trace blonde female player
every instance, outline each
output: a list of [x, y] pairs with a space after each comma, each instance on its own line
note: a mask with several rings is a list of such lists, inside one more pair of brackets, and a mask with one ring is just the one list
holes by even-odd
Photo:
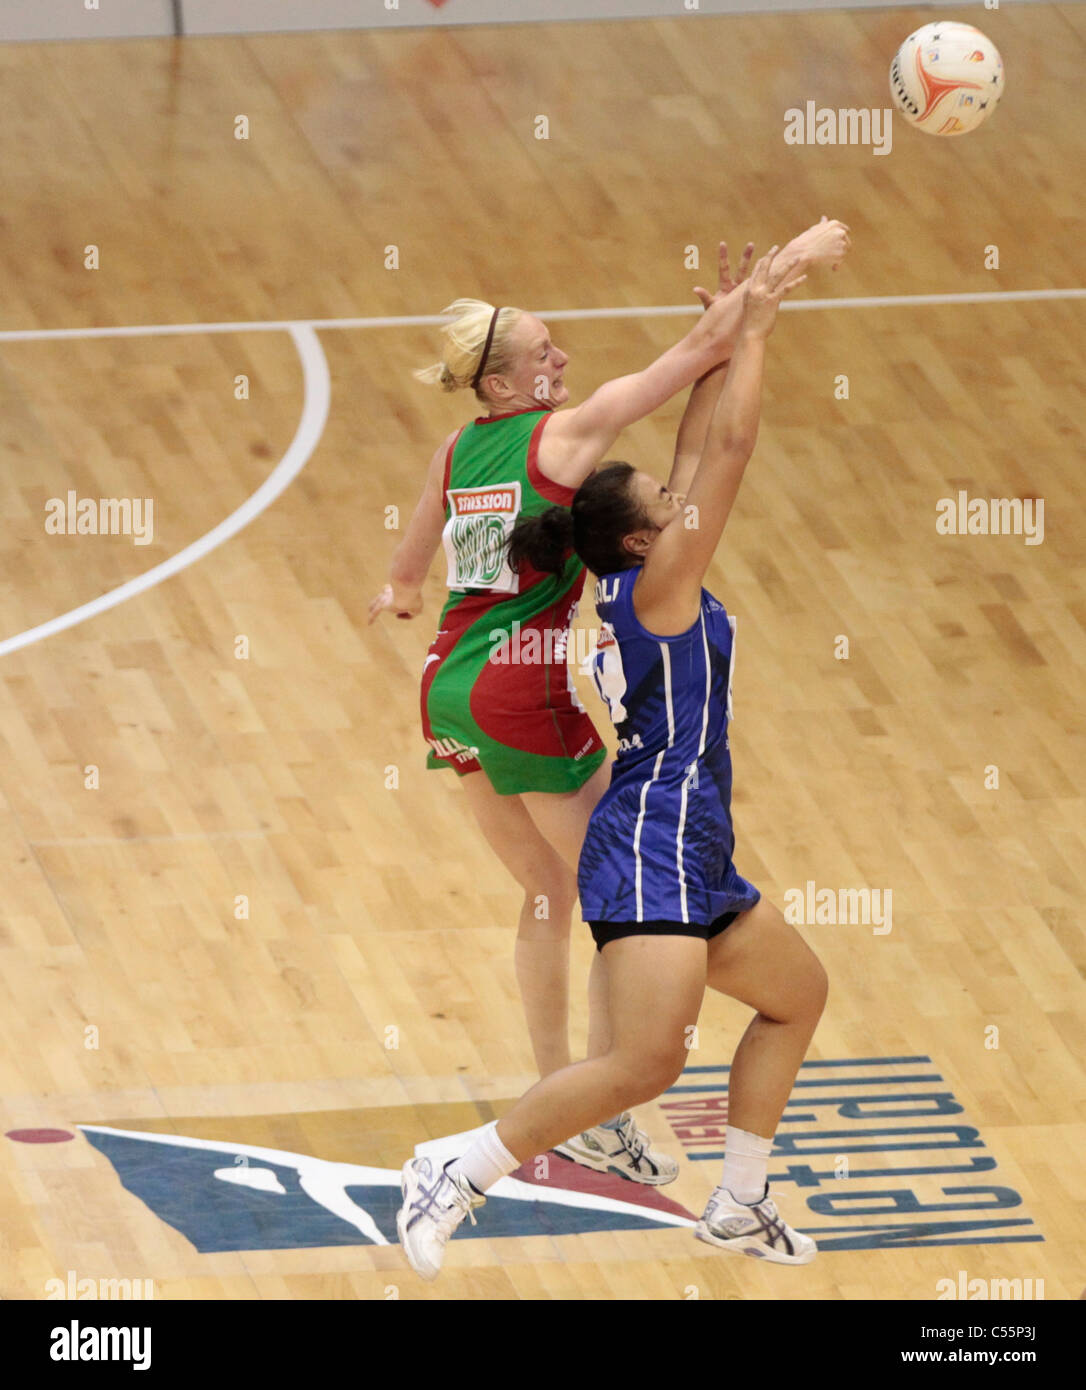
[[[707, 312], [692, 331], [643, 371], [605, 383], [583, 405], [568, 410], [564, 373], [569, 361], [537, 316], [464, 299], [449, 307], [458, 317], [446, 328], [444, 362], [418, 375], [449, 390], [470, 387], [486, 413], [448, 437], [434, 454], [420, 501], [391, 565], [390, 582], [371, 606], [371, 621], [387, 608], [406, 619], [422, 611], [421, 586], [439, 544], [444, 543], [451, 592], [425, 665], [422, 689], [423, 729], [431, 750], [428, 766], [455, 768], [483, 835], [524, 890], [516, 948], [516, 971], [540, 1076], [568, 1066], [568, 938], [577, 885], [573, 872], [589, 816], [606, 785], [603, 745], [569, 685], [564, 642], [585, 578], [579, 559], [568, 553], [552, 574], [507, 562], [505, 546], [516, 519], [570, 504], [577, 488], [599, 463], [624, 427], [648, 414], [730, 355], [742, 312], [742, 288], [729, 273], [726, 246], [721, 247], [720, 291], [714, 296], [698, 291]], [[560, 1152], [591, 1167], [652, 1184], [670, 1181], [678, 1174], [675, 1161], [656, 1154], [624, 1111], [559, 1146]], [[824, 219], [788, 245], [784, 253], [796, 267], [838, 262], [848, 249], [847, 227]], [[607, 1049], [606, 989], [599, 960], [590, 977], [590, 1057]], [[497, 638], [525, 640], [536, 632], [542, 661], [493, 662]], [[541, 899], [548, 907], [541, 921], [536, 907]]]
[[545, 570], [558, 561], [554, 531], [561, 525], [599, 579], [595, 598], [610, 641], [595, 657], [598, 686], [610, 705], [621, 741], [610, 787], [592, 815], [578, 869], [582, 909], [608, 967], [611, 1043], [606, 1053], [545, 1077], [458, 1159], [437, 1170], [428, 1158], [411, 1159], [403, 1169], [404, 1204], [398, 1217], [399, 1236], [411, 1265], [425, 1278], [437, 1277], [448, 1237], [503, 1175], [614, 1109], [646, 1102], [671, 1086], [684, 1069], [687, 1030], [698, 1018], [706, 985], [749, 1004], [756, 1012], [735, 1053], [729, 1080], [729, 1117], [723, 1174], [695, 1230], [698, 1237], [727, 1251], [790, 1264], [808, 1263], [816, 1253], [814, 1242], [785, 1225], [769, 1195], [765, 1177], [773, 1135], [826, 1000], [826, 974], [798, 934], [732, 864], [731, 767], [727, 733], [733, 631], [724, 607], [701, 587], [754, 447], [758, 426], [765, 348], [782, 297], [799, 282], [793, 266], [776, 263], [775, 251], [759, 262], [750, 281], [741, 332], [689, 489], [687, 468], [677, 467], [667, 487], [624, 464], [608, 464], [580, 487], [571, 511], [519, 523], [510, 548]]

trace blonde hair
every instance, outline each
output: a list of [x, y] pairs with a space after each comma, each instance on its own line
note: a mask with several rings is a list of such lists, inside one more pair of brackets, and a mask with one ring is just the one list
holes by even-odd
[[[479, 367], [489, 328], [496, 306], [474, 299], [458, 299], [444, 309], [442, 313], [455, 315], [454, 320], [443, 327], [443, 361], [413, 372], [416, 379], [427, 384], [439, 384], [444, 391], [449, 392], [470, 387]], [[512, 307], [503, 307], [498, 318], [486, 366], [486, 375], [506, 373], [512, 367], [513, 355], [510, 349], [510, 336], [523, 311]], [[476, 395], [482, 400], [481, 383]]]

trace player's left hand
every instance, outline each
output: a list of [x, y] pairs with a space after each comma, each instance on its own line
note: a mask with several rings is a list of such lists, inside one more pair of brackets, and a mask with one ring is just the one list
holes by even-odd
[[394, 611], [397, 618], [410, 619], [418, 615], [423, 608], [423, 599], [421, 590], [411, 590], [391, 584], [386, 584], [370, 603], [367, 622], [369, 626], [387, 609]]

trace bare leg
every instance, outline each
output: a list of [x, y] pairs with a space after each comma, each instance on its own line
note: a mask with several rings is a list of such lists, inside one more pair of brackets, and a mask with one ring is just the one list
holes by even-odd
[[758, 1010], [735, 1051], [729, 1082], [729, 1125], [764, 1138], [773, 1138], [795, 1079], [825, 1005], [828, 983], [824, 968], [794, 928], [787, 923], [778, 909], [763, 898], [709, 944], [708, 986], [739, 1000]]
[[605, 1055], [574, 1064], [542, 1079], [497, 1124], [497, 1135], [512, 1155], [522, 1163], [616, 1113], [659, 1096], [678, 1078], [688, 1057], [686, 1031], [697, 1019], [705, 987], [707, 952], [705, 942], [693, 937], [629, 937], [609, 943], [602, 954], [608, 955], [609, 1011], [614, 1036]]
[[586, 1054], [588, 1058], [600, 1057], [608, 1051], [611, 1043], [611, 1031], [609, 1019], [608, 988], [608, 972], [605, 952], [595, 951], [591, 965], [588, 985], [589, 1003], [589, 1024]]
[[[610, 781], [610, 768], [605, 763], [577, 792], [565, 794], [526, 793], [522, 800], [543, 836], [566, 860], [575, 872], [591, 814]], [[610, 1029], [607, 1016], [607, 969], [605, 953], [595, 952], [589, 979], [589, 1026], [587, 1048], [588, 1058], [601, 1056], [607, 1051], [610, 1041]]]
[[543, 836], [575, 872], [591, 814], [609, 784], [610, 774], [609, 766], [605, 764], [577, 791], [568, 793], [526, 793], [520, 798]]
[[515, 949], [515, 968], [536, 1064], [542, 1077], [569, 1065], [571, 1058], [568, 1038], [569, 940], [571, 916], [576, 897], [575, 874], [542, 836], [518, 796], [499, 796], [483, 773], [472, 773], [461, 779], [464, 791], [486, 840], [524, 891]]

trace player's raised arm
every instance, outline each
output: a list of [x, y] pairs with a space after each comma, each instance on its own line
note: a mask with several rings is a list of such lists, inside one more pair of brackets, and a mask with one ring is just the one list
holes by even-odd
[[[677, 436], [673, 467], [667, 488], [678, 497], [684, 497], [697, 467], [726, 374], [727, 362], [722, 362], [714, 367], [694, 383]], [[830, 222], [826, 216], [783, 248], [778, 256], [779, 265], [786, 266], [791, 264], [798, 273], [820, 265], [831, 265], [835, 271], [850, 247], [849, 227], [839, 221]], [[754, 248], [752, 242], [745, 248], [738, 271], [733, 278], [729, 263], [727, 246], [722, 241], [720, 248], [718, 292], [712, 296], [700, 286], [694, 290], [706, 309], [746, 279]]]
[[582, 405], [560, 412], [549, 425], [539, 463], [545, 475], [557, 483], [578, 487], [604, 457], [624, 428], [648, 415], [719, 362], [730, 357], [742, 317], [744, 291], [741, 286], [715, 302], [689, 333], [642, 371], [611, 380], [596, 390]]
[[782, 297], [806, 278], [795, 273], [795, 261], [780, 263], [776, 247], [757, 266], [749, 282], [741, 330], [693, 480], [687, 493], [685, 513], [665, 526], [649, 550], [634, 591], [634, 606], [639, 621], [650, 631], [664, 635], [684, 631], [698, 617], [702, 583], [736, 497], [747, 464], [754, 450], [759, 426], [766, 340], [773, 328]]
[[[727, 246], [721, 242], [721, 279], [719, 292], [711, 297], [703, 290], [696, 290], [707, 312], [691, 332], [642, 371], [607, 382], [578, 407], [558, 413], [548, 427], [539, 463], [545, 475], [558, 483], [577, 488], [605, 456], [623, 429], [648, 415], [679, 392], [731, 357], [742, 319], [746, 288], [742, 281], [749, 252], [745, 252], [738, 278], [733, 281], [727, 268]], [[823, 218], [782, 248], [781, 265], [797, 274], [827, 263], [836, 269], [850, 247], [849, 230], [844, 223]]]
[[[699, 462], [709, 427], [723, 384], [728, 364], [724, 361], [714, 366], [694, 383], [677, 434], [673, 467], [668, 482], [669, 491], [680, 498], [684, 497]], [[721, 241], [719, 249], [718, 274], [718, 290], [715, 296], [699, 286], [694, 291], [707, 311], [716, 300], [731, 292], [747, 278], [754, 249], [754, 243], [748, 243], [741, 258], [738, 271], [732, 275], [727, 244]]]

